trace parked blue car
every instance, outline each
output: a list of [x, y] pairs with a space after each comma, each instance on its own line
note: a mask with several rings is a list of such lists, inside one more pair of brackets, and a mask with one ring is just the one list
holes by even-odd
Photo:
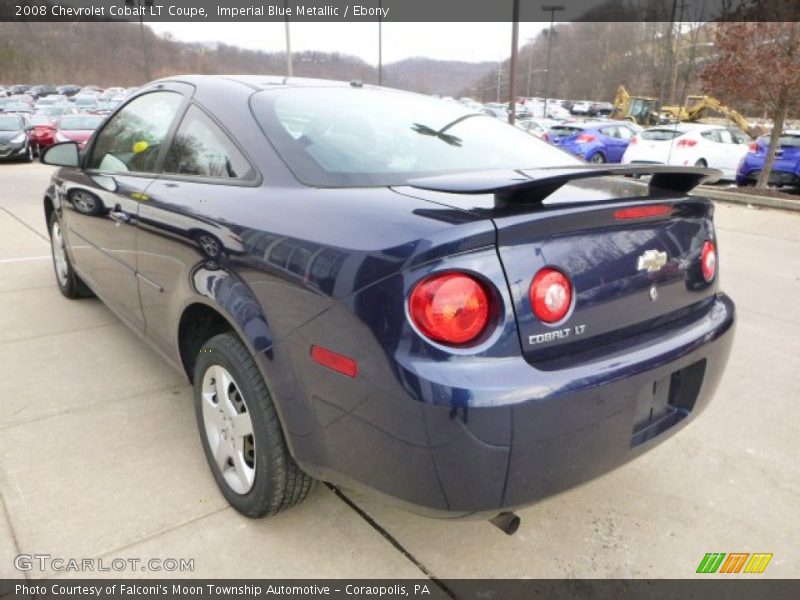
[[605, 122], [591, 123], [582, 123], [574, 122], [561, 124], [551, 128], [548, 133], [548, 138], [553, 144], [566, 150], [591, 163], [619, 163], [632, 138], [635, 134], [634, 130], [625, 124]]
[[[781, 136], [770, 176], [769, 183], [775, 185], [800, 186], [800, 130], [788, 130]], [[752, 185], [756, 182], [765, 162], [769, 145], [769, 136], [762, 136], [751, 144], [749, 152], [745, 155], [739, 165], [736, 175], [736, 183], [740, 186]]]

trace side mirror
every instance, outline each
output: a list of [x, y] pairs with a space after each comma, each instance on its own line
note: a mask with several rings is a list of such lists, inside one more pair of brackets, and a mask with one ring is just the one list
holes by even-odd
[[62, 142], [49, 147], [42, 155], [40, 160], [44, 164], [54, 166], [75, 167], [79, 166], [79, 150], [77, 142]]

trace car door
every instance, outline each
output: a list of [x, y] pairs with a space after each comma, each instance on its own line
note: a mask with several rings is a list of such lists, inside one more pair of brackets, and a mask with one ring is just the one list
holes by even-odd
[[218, 122], [195, 103], [188, 108], [175, 133], [164, 161], [163, 172], [148, 190], [148, 199], [140, 207], [137, 258], [140, 281], [139, 289], [146, 325], [145, 336], [167, 356], [175, 357], [179, 315], [187, 298], [194, 298], [199, 293], [211, 293], [196, 280], [204, 274], [206, 283], [216, 281], [219, 285], [227, 276], [223, 269], [228, 259], [244, 254], [241, 235], [248, 217], [260, 204], [257, 172], [240, 148]]
[[619, 127], [615, 126], [601, 128], [599, 131], [603, 137], [602, 141], [605, 149], [606, 158], [608, 162], [616, 163], [620, 161], [625, 148], [627, 144], [622, 145], [622, 141], [620, 138]]
[[83, 161], [82, 169], [69, 170], [62, 189], [64, 219], [69, 244], [76, 268], [81, 276], [112, 310], [133, 328], [142, 332], [144, 325], [136, 278], [136, 224], [140, 201], [155, 178], [160, 156], [167, 150], [161, 146], [174, 122], [184, 101], [183, 95], [174, 91], [158, 90], [134, 98], [106, 122], [98, 132]]
[[735, 174], [742, 157], [746, 154], [748, 147], [746, 137], [743, 133], [729, 130], [730, 129], [724, 129], [719, 131], [720, 137], [723, 147], [723, 162], [721, 167], [726, 177], [731, 178], [735, 178]]
[[617, 128], [618, 137], [617, 141], [619, 146], [619, 156], [614, 162], [619, 162], [627, 149], [634, 135], [634, 131], [626, 126], [620, 124]]

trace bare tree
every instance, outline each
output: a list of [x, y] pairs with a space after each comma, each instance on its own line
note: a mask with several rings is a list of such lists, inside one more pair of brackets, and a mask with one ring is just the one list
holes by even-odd
[[702, 79], [709, 89], [723, 98], [753, 103], [764, 107], [773, 119], [773, 128], [766, 160], [757, 182], [757, 187], [765, 187], [769, 180], [780, 136], [788, 113], [800, 109], [800, 22], [739, 22], [718, 24], [715, 38], [715, 47], [718, 53], [718, 59], [703, 70]]

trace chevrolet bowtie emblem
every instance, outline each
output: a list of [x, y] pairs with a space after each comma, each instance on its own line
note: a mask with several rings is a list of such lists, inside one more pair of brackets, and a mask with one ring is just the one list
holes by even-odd
[[662, 252], [655, 250], [648, 250], [638, 257], [637, 266], [638, 271], [646, 270], [648, 272], [657, 272], [667, 263], [668, 257], [666, 252]]

